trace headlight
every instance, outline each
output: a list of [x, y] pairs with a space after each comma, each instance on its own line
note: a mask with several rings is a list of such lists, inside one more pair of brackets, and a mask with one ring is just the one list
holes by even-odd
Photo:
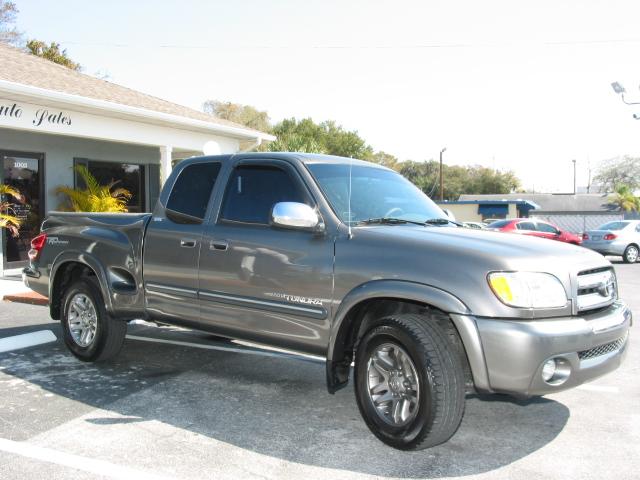
[[545, 308], [564, 307], [567, 302], [567, 296], [564, 287], [556, 277], [548, 273], [532, 272], [493, 272], [488, 275], [488, 282], [496, 296], [504, 303], [510, 306], [522, 308]]

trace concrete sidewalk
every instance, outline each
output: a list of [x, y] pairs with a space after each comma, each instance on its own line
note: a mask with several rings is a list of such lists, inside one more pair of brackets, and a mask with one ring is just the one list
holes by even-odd
[[17, 275], [15, 276], [6, 276], [0, 278], [0, 299], [6, 301], [39, 305], [48, 305], [48, 299], [45, 297], [27, 288], [22, 281], [22, 277]]

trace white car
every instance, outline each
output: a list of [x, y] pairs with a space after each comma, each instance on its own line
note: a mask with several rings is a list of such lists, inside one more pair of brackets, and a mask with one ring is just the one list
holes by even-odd
[[633, 263], [637, 262], [640, 255], [640, 220], [621, 220], [606, 223], [595, 230], [590, 230], [583, 233], [583, 239], [582, 246], [589, 248], [605, 255], [621, 256], [626, 263]]

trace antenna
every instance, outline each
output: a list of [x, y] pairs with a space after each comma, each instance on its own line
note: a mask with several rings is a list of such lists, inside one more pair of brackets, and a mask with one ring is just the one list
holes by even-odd
[[349, 175], [348, 198], [348, 238], [350, 239], [352, 238], [351, 223], [351, 205], [352, 183], [352, 162], [353, 158], [351, 155], [349, 166]]

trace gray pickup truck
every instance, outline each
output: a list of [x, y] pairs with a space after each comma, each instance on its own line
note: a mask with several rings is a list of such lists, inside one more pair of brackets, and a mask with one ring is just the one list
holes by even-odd
[[110, 360], [122, 348], [129, 319], [141, 319], [180, 326], [326, 357], [326, 379], [330, 394], [346, 385], [352, 368], [358, 408], [371, 431], [384, 442], [399, 449], [425, 448], [445, 442], [456, 432], [463, 416], [466, 392], [505, 393], [525, 398], [567, 389], [617, 369], [625, 355], [632, 312], [618, 298], [615, 270], [603, 256], [587, 249], [537, 238], [459, 228], [424, 194], [395, 171], [362, 161], [312, 154], [254, 153], [194, 158], [183, 161], [171, 173], [152, 214], [92, 214], [51, 212], [31, 246], [29, 267], [23, 271], [27, 286], [49, 298], [51, 318], [61, 320], [66, 346], [82, 361]]

